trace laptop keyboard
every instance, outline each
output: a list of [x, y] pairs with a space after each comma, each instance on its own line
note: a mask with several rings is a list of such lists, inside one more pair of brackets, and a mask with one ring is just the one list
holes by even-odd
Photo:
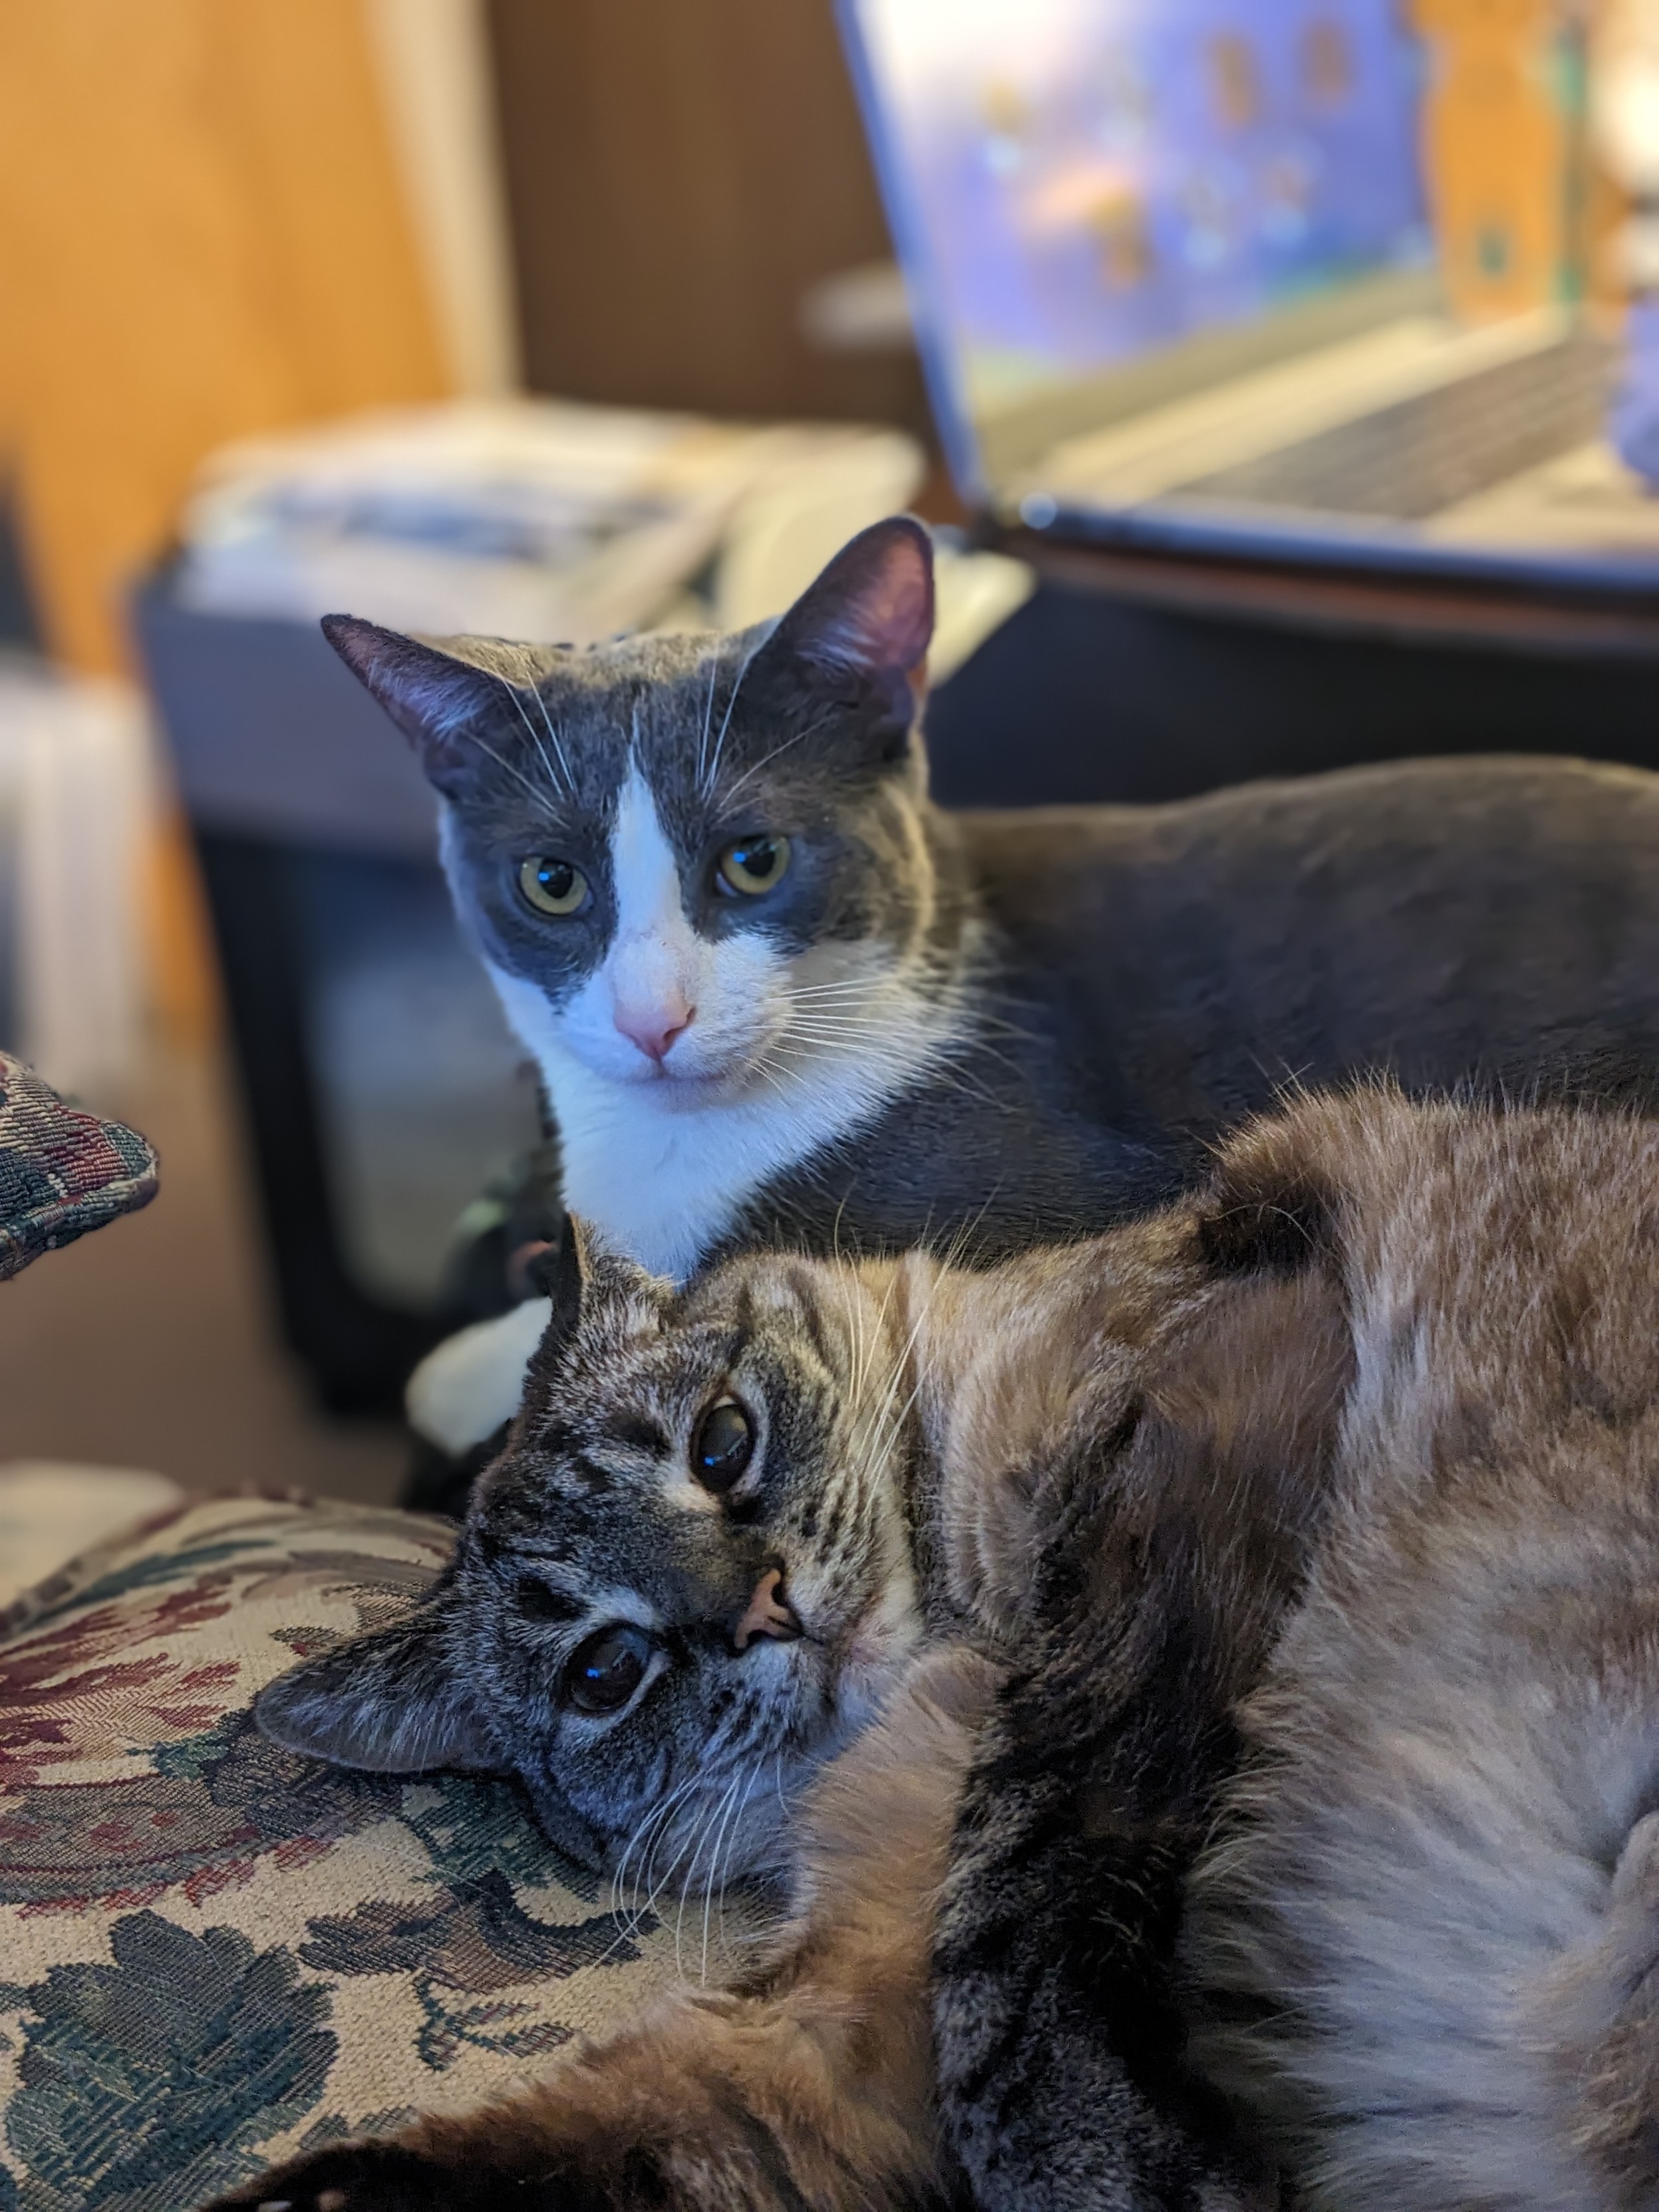
[[1578, 337], [1480, 371], [1307, 439], [1176, 487], [1178, 494], [1404, 521], [1421, 521], [1595, 436], [1603, 425], [1612, 388], [1612, 349], [1598, 338]]

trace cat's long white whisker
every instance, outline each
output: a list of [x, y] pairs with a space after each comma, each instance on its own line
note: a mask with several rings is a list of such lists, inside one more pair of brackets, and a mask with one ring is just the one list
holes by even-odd
[[888, 1424], [888, 1417], [902, 1379], [908, 1366], [912, 1354], [930, 1315], [938, 1293], [937, 1278], [923, 1300], [908, 1337], [895, 1361], [890, 1377], [887, 1391], [879, 1408], [879, 1416], [890, 1437], [896, 1433], [902, 1422]]
[[743, 772], [729, 787], [725, 796], [725, 804], [729, 805], [745, 784], [787, 750], [815, 735], [836, 717], [826, 714], [781, 742], [770, 751]]
[[727, 1804], [738, 1785], [738, 1778], [734, 1778], [698, 1832], [697, 1844], [681, 1888], [676, 1920], [676, 1971], [684, 1979], [684, 1974], [682, 1951], [682, 1940], [685, 1911], [696, 1882], [696, 1872], [705, 1842], [709, 1843], [711, 1852], [711, 1874], [718, 1829]]
[[702, 1812], [695, 1827], [692, 1850], [678, 1884], [675, 1925], [676, 1972], [684, 1978], [682, 1945], [684, 1922], [686, 1904], [696, 1875], [704, 1843], [708, 1839], [725, 1800], [723, 1796], [709, 1808]]
[[654, 1914], [660, 1891], [672, 1875], [672, 1862], [660, 1876], [653, 1874], [659, 1851], [669, 1837], [672, 1821], [670, 1817], [675, 1801], [671, 1799], [650, 1834], [648, 1844], [642, 1851], [640, 1873], [635, 1887], [636, 1899], [629, 1925], [631, 1933], [637, 1931], [647, 1917]]
[[[557, 783], [550, 763], [519, 696], [517, 688], [505, 677], [496, 673], [495, 679], [502, 686], [513, 703], [545, 770], [550, 790], [556, 796]], [[514, 775], [533, 799], [541, 799], [533, 783], [474, 732], [468, 732], [469, 737], [508, 773]]]
[[673, 1811], [697, 1785], [701, 1777], [694, 1773], [653, 1806], [637, 1826], [619, 1861], [613, 1881], [613, 1896], [619, 1903], [624, 1893], [623, 1874], [636, 1847], [641, 1852], [639, 1875], [635, 1883], [635, 1904], [602, 1959], [622, 1942], [635, 1939], [646, 1917], [653, 1910], [659, 1883], [641, 1896], [641, 1886], [651, 1881], [651, 1871], [657, 1850], [665, 1835]]
[[[735, 1841], [736, 1827], [747, 1806], [753, 1775], [744, 1783], [735, 1803], [724, 1814], [710, 1857], [709, 1869], [703, 1897], [700, 1980], [707, 1986], [712, 1910], [716, 1882], [723, 1857], [727, 1856], [728, 1834]], [[723, 1905], [724, 1887], [721, 1883], [720, 1893]]]
[[872, 988], [870, 979], [864, 977], [852, 977], [828, 984], [787, 987], [782, 995], [793, 1000], [805, 1001], [825, 996], [869, 993]]
[[711, 656], [708, 690], [706, 696], [704, 714], [700, 735], [695, 781], [699, 789], [704, 788], [705, 781], [704, 772], [712, 720], [712, 706], [720, 665], [720, 655], [718, 647]]
[[553, 744], [559, 761], [568, 793], [574, 798], [575, 792], [574, 781], [559, 732], [550, 716], [545, 702], [538, 688], [532, 685], [532, 695], [535, 699], [548, 735]]
[[631, 1833], [613, 1873], [613, 1897], [619, 1901], [626, 1895], [626, 1874], [629, 1861], [636, 1849], [641, 1851], [641, 1877], [647, 1869], [644, 1850], [646, 1838], [659, 1830], [677, 1802], [692, 1784], [689, 1779], [678, 1785], [665, 1797], [659, 1798], [649, 1807]]
[[726, 738], [738, 696], [763, 639], [750, 648], [739, 670], [732, 688], [703, 781], [705, 796], [713, 790]]

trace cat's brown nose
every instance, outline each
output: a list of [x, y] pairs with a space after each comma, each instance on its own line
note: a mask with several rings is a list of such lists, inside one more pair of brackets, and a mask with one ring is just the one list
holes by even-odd
[[732, 1638], [733, 1650], [742, 1653], [757, 1634], [778, 1640], [793, 1640], [803, 1633], [800, 1620], [782, 1596], [783, 1575], [781, 1570], [772, 1568], [761, 1577], [750, 1598], [747, 1608], [733, 1629]]
[[695, 1018], [695, 1009], [678, 996], [671, 1000], [659, 1001], [648, 1007], [635, 1008], [618, 1002], [613, 1010], [614, 1027], [648, 1057], [661, 1064], [676, 1040], [684, 1034]]

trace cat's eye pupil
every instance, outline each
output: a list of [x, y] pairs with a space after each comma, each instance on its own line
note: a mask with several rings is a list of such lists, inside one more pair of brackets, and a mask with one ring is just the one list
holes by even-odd
[[653, 1651], [652, 1639], [642, 1629], [621, 1623], [601, 1631], [586, 1639], [572, 1656], [565, 1673], [570, 1702], [585, 1713], [599, 1714], [617, 1712], [630, 1700], [645, 1674]]
[[574, 914], [586, 903], [588, 893], [586, 879], [574, 864], [556, 857], [533, 855], [523, 860], [519, 867], [520, 889], [527, 902], [541, 913], [561, 916]]
[[752, 1458], [755, 1440], [752, 1424], [742, 1406], [734, 1399], [726, 1397], [709, 1408], [700, 1424], [693, 1440], [691, 1459], [693, 1473], [703, 1486], [719, 1494], [738, 1481]]
[[725, 848], [718, 862], [718, 887], [727, 892], [755, 896], [772, 888], [781, 879], [789, 862], [789, 841], [782, 836], [762, 836], [743, 839]]

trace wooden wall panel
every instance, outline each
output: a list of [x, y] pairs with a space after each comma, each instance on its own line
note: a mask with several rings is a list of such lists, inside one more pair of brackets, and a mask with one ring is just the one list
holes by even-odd
[[32, 574], [54, 646], [89, 668], [118, 665], [124, 654], [118, 598], [125, 579], [161, 542], [198, 459], [226, 438], [373, 403], [431, 398], [446, 388], [446, 369], [355, 0], [0, 0], [0, 452], [16, 465]]
[[920, 422], [924, 413], [917, 367], [906, 356], [826, 356], [808, 348], [796, 326], [799, 296], [817, 278], [889, 255], [888, 236], [828, 0], [490, 0], [509, 197], [515, 240], [527, 380], [535, 388], [604, 400], [755, 415], [851, 416]]

